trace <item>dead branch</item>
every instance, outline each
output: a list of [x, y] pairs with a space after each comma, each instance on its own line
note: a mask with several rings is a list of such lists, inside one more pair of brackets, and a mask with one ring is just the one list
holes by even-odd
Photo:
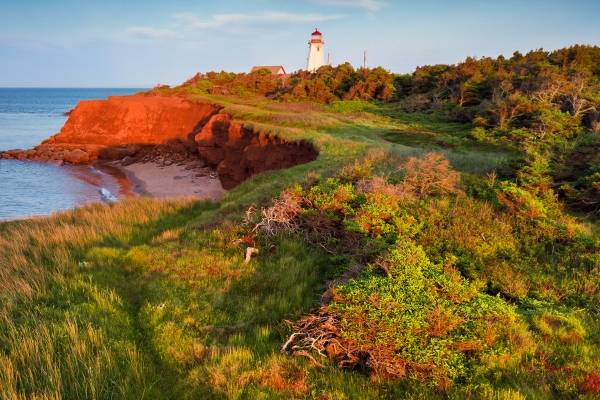
[[259, 229], [263, 230], [269, 235], [273, 235], [280, 231], [295, 232], [300, 229], [298, 218], [297, 218], [302, 210], [301, 202], [301, 198], [285, 191], [281, 195], [279, 199], [275, 199], [273, 205], [267, 208], [262, 208], [261, 212], [264, 218], [251, 230], [254, 232]]

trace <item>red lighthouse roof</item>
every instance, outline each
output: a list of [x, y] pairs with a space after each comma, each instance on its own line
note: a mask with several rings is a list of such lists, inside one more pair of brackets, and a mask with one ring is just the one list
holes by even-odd
[[317, 30], [319, 29], [315, 28], [315, 32], [312, 33], [312, 36], [318, 35], [322, 35], [322, 33]]

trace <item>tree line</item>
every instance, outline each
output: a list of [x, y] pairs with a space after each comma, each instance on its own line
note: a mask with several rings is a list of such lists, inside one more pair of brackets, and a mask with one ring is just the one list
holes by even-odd
[[516, 52], [509, 58], [469, 57], [464, 61], [453, 65], [439, 64], [418, 67], [412, 74], [394, 74], [381, 67], [356, 69], [347, 63], [336, 66], [324, 66], [313, 72], [301, 70], [285, 76], [272, 75], [267, 69], [246, 73], [210, 72], [203, 74], [199, 73], [175, 89], [195, 93], [206, 93], [249, 97], [264, 96], [274, 101], [329, 103], [350, 100], [357, 100], [390, 104], [399, 113], [426, 113], [440, 121], [472, 124], [471, 139], [508, 145], [528, 155], [532, 166], [546, 166], [535, 173], [550, 177], [548, 185], [553, 187], [570, 203], [586, 210], [600, 213], [600, 66], [600, 46], [577, 45], [550, 52], [540, 49], [523, 54]]

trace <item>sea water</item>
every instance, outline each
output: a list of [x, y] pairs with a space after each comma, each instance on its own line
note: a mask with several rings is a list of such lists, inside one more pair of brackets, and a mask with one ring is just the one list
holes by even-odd
[[[0, 221], [30, 217], [36, 215], [44, 215], [97, 201], [111, 201], [127, 195], [116, 177], [87, 165], [69, 165], [61, 167], [48, 163], [0, 159]], [[137, 88], [116, 89], [0, 88], [0, 150], [32, 148], [43, 140], [60, 131], [67, 118], [64, 114], [76, 106], [79, 100], [104, 99], [109, 96], [133, 94], [141, 90]]]

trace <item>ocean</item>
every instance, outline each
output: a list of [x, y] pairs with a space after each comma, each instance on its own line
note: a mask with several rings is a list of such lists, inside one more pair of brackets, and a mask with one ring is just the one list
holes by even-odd
[[[48, 215], [55, 211], [70, 209], [76, 206], [82, 206], [91, 202], [118, 199], [131, 194], [124, 189], [119, 178], [113, 174], [103, 172], [91, 166], [71, 165], [60, 167], [47, 163], [0, 159], [0, 220], [11, 220], [40, 215]], [[0, 88], [0, 150], [19, 149], [29, 149], [59, 131], [67, 119], [63, 114], [75, 107], [80, 100], [103, 99], [113, 95], [126, 95], [135, 93], [145, 89], [132, 88], [100, 89], [64, 88]]]

